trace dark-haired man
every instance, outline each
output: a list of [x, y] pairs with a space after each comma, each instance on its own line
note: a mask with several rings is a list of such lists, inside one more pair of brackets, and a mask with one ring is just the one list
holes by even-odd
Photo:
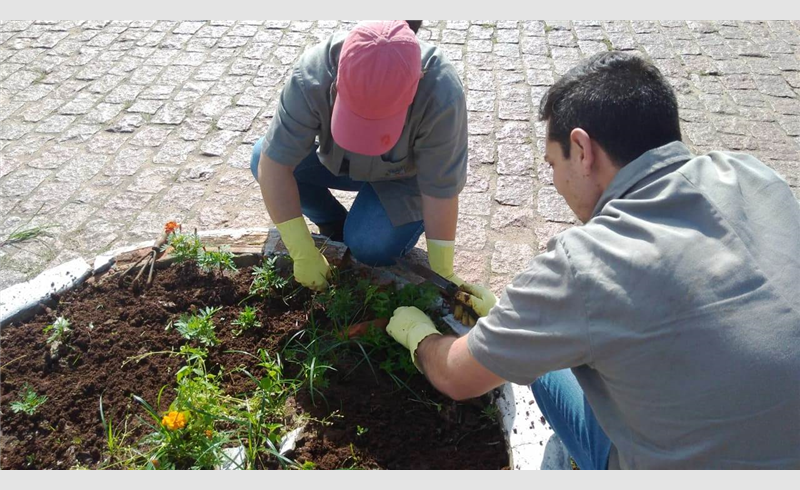
[[499, 303], [465, 337], [440, 336], [424, 313], [411, 307], [396, 310], [387, 331], [410, 350], [412, 357], [434, 386], [457, 400], [480, 395], [507, 381], [530, 385], [543, 413], [581, 468], [800, 468], [800, 208], [786, 182], [767, 166], [747, 154], [715, 152], [694, 156], [681, 141], [676, 96], [654, 64], [623, 51], [595, 55], [565, 74], [542, 99], [539, 116], [547, 123], [546, 159], [553, 168], [554, 185], [585, 226], [571, 228], [550, 240], [547, 252], [534, 258], [507, 288]]
[[[294, 277], [300, 284], [315, 289], [325, 289], [330, 271], [327, 261], [317, 250], [302, 215], [318, 225], [321, 233], [332, 239], [345, 242], [356, 259], [371, 265], [389, 265], [413, 248], [425, 230], [431, 269], [470, 292], [468, 301], [478, 314], [485, 314], [497, 300], [487, 288], [466, 283], [453, 272], [459, 194], [465, 185], [467, 172], [467, 117], [465, 93], [455, 68], [437, 47], [417, 40], [416, 33], [422, 21], [379, 21], [359, 23], [349, 33], [338, 33], [302, 54], [282, 92], [278, 106], [267, 134], [254, 147], [251, 163], [252, 174], [259, 182], [266, 207], [294, 261]], [[349, 212], [334, 198], [329, 189], [359, 192]]]

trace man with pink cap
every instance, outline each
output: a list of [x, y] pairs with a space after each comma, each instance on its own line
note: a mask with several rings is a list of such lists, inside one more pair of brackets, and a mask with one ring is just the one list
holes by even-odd
[[[302, 214], [318, 225], [320, 232], [334, 240], [345, 241], [356, 260], [373, 265], [389, 265], [413, 248], [425, 230], [431, 269], [468, 290], [473, 308], [483, 316], [497, 300], [488, 289], [466, 283], [453, 273], [454, 244], [458, 212], [458, 196], [467, 181], [467, 115], [464, 91], [456, 70], [439, 49], [417, 39], [416, 32], [422, 21], [380, 21], [360, 23], [348, 33], [338, 33], [303, 53], [281, 93], [276, 112], [268, 132], [255, 146], [250, 168], [260, 184], [266, 207], [293, 259], [295, 280], [310, 288], [325, 289], [330, 271], [326, 260], [315, 247]], [[332, 196], [330, 189], [359, 192], [349, 212]]]

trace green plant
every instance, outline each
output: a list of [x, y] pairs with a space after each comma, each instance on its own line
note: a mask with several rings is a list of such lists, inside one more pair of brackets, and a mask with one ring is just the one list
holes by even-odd
[[356, 429], [356, 433], [358, 437], [362, 436], [367, 433], [369, 429], [361, 426], [357, 424]]
[[177, 322], [171, 323], [167, 326], [167, 329], [174, 328], [187, 340], [196, 340], [205, 345], [210, 346], [218, 344], [219, 342], [215, 334], [215, 327], [211, 317], [222, 309], [219, 307], [208, 307], [201, 310], [199, 314], [195, 315], [182, 314]]
[[54, 323], [47, 326], [42, 330], [44, 334], [50, 333], [47, 339], [47, 343], [51, 344], [54, 342], [65, 342], [70, 336], [72, 332], [70, 328], [70, 322], [63, 317], [59, 316], [54, 322]]
[[340, 339], [337, 334], [327, 329], [321, 329], [315, 318], [313, 309], [310, 313], [306, 328], [294, 334], [284, 346], [285, 357], [288, 361], [298, 365], [300, 369], [299, 378], [303, 387], [307, 388], [311, 396], [312, 403], [316, 404], [316, 399], [318, 395], [324, 400], [324, 395], [321, 391], [329, 385], [325, 375], [330, 371], [335, 371], [332, 361], [341, 347], [349, 345], [350, 341]]
[[483, 408], [481, 412], [481, 416], [489, 422], [492, 423], [496, 422], [498, 420], [500, 412], [499, 408], [493, 404], [488, 404]]
[[139, 397], [134, 397], [145, 409], [152, 420], [153, 433], [140, 442], [145, 449], [139, 456], [140, 466], [150, 469], [212, 469], [228, 458], [221, 448], [238, 445], [245, 448], [245, 469], [257, 468], [263, 457], [275, 458], [282, 466], [294, 466], [294, 462], [281, 455], [277, 448], [285, 430], [284, 423], [286, 399], [297, 391], [297, 381], [283, 377], [283, 368], [279, 357], [271, 357], [267, 351], [259, 349], [258, 356], [239, 351], [257, 360], [256, 368], [265, 374], [259, 377], [243, 367], [237, 370], [245, 373], [255, 384], [255, 390], [240, 396], [227, 395], [221, 386], [223, 372], [211, 373], [206, 368], [207, 351], [183, 345], [180, 354], [186, 358], [186, 364], [176, 374], [176, 398], [165, 411], [160, 410], [161, 392], [155, 408]]
[[31, 240], [35, 240], [42, 236], [49, 236], [48, 229], [55, 227], [55, 225], [46, 225], [42, 226], [34, 226], [29, 228], [21, 229], [21, 227], [14, 230], [0, 245], [0, 246], [11, 245]]
[[173, 248], [171, 254], [177, 263], [180, 263], [192, 260], [196, 260], [203, 249], [203, 245], [196, 233], [184, 233], [175, 231], [169, 235], [167, 243], [162, 247], [162, 251], [166, 250], [169, 246]]
[[250, 306], [246, 306], [240, 313], [237, 319], [232, 322], [232, 325], [240, 327], [232, 332], [236, 336], [240, 335], [242, 332], [254, 328], [259, 328], [263, 325], [258, 321], [256, 309]]
[[433, 286], [424, 282], [422, 285], [407, 284], [397, 291], [392, 294], [385, 292], [375, 292], [372, 304], [372, 310], [377, 318], [391, 318], [396, 308], [402, 306], [414, 306], [425, 312], [430, 313], [439, 295], [438, 290]]
[[355, 296], [351, 287], [344, 285], [335, 285], [331, 284], [327, 290], [317, 296], [317, 300], [325, 309], [325, 314], [331, 321], [337, 331], [342, 331], [354, 321], [358, 307]]
[[245, 399], [237, 419], [242, 433], [241, 437], [250, 467], [253, 467], [262, 455], [276, 458], [283, 466], [296, 464], [279, 454], [278, 448], [280, 437], [285, 431], [282, 421], [286, 418], [286, 405], [288, 398], [296, 393], [300, 385], [299, 380], [284, 377], [281, 356], [273, 356], [263, 349], [258, 349], [258, 356], [252, 356], [259, 361], [255, 367], [264, 374], [258, 377], [246, 370], [241, 369], [255, 383], [256, 389]]
[[102, 395], [99, 400], [99, 406], [101, 422], [106, 440], [107, 457], [102, 466], [110, 468], [114, 465], [119, 465], [124, 466], [131, 458], [131, 449], [124, 443], [128, 435], [127, 424], [122, 428], [115, 426], [111, 417], [106, 415], [103, 404]]
[[186, 363], [176, 374], [176, 397], [166, 411], [161, 411], [161, 400], [163, 392], [166, 387], [162, 388], [156, 401], [156, 409], [140, 397], [134, 396], [135, 400], [141, 404], [152, 420], [151, 425], [153, 432], [141, 440], [139, 445], [145, 448], [140, 457], [140, 465], [147, 469], [213, 469], [223, 458], [222, 448], [231, 440], [229, 431], [217, 430], [214, 423], [227, 416], [232, 410], [220, 385], [222, 373], [212, 374], [207, 371], [205, 362], [207, 354], [206, 350], [183, 346], [180, 353], [186, 358]]
[[277, 256], [264, 260], [260, 266], [254, 266], [251, 273], [254, 277], [249, 290], [250, 294], [265, 298], [275, 293], [284, 289], [290, 282], [281, 276], [276, 266]]
[[28, 415], [34, 415], [38, 408], [46, 402], [48, 398], [47, 396], [39, 396], [32, 388], [29, 384], [25, 383], [20, 392], [19, 400], [11, 403], [10, 407], [14, 413], [24, 412]]
[[197, 257], [197, 265], [205, 272], [210, 272], [215, 269], [220, 272], [227, 270], [236, 272], [237, 268], [233, 260], [234, 256], [232, 252], [229, 251], [228, 247], [222, 247], [217, 251], [208, 251], [203, 246]]

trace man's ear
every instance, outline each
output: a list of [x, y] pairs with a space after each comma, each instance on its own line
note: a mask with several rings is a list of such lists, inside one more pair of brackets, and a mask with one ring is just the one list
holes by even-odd
[[570, 140], [572, 148], [570, 152], [577, 150], [577, 155], [584, 175], [589, 175], [595, 162], [596, 155], [594, 153], [590, 136], [582, 128], [574, 128], [570, 134]]

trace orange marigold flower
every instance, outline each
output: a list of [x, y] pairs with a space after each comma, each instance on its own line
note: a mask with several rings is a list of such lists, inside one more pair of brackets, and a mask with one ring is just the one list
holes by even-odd
[[176, 221], [171, 221], [167, 222], [164, 229], [167, 234], [169, 234], [174, 233], [178, 228], [179, 230], [180, 226]]
[[207, 438], [211, 439], [213, 435], [213, 432], [210, 430], [205, 430], [205, 434]]
[[163, 426], [170, 430], [176, 430], [181, 429], [185, 427], [187, 422], [185, 414], [183, 412], [171, 411], [163, 417], [161, 422]]

